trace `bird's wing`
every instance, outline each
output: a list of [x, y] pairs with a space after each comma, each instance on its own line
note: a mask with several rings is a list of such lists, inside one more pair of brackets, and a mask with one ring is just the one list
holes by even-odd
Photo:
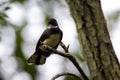
[[50, 29], [46, 29], [42, 34], [40, 38], [37, 43], [36, 47], [36, 51], [38, 49], [40, 45], [40, 40], [42, 42], [47, 38], [49, 37]]
[[43, 33], [37, 43], [36, 50], [39, 49], [40, 43], [41, 45], [40, 41], [43, 42], [44, 42], [45, 39], [50, 37], [51, 34], [54, 34], [59, 33], [61, 36], [60, 40], [56, 46], [53, 48], [57, 48], [57, 47], [59, 44], [61, 40], [63, 35], [62, 31], [58, 28], [53, 29], [55, 28], [48, 29], [48, 27]]

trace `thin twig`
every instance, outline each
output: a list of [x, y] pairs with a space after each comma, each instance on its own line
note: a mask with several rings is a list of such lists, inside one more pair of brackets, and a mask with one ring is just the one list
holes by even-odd
[[[62, 52], [52, 48], [52, 47], [46, 45], [42, 45], [42, 46], [51, 52], [54, 52], [52, 53], [57, 54], [67, 58], [71, 61], [80, 73], [85, 80], [89, 80], [89, 79], [86, 75], [82, 69], [79, 65], [75, 58], [70, 54], [68, 53], [68, 49], [69, 47], [64, 46], [66, 45], [62, 45], [62, 47], [65, 51], [66, 52]], [[63, 43], [62, 42], [62, 44], [63, 44]]]
[[60, 73], [54, 76], [51, 80], [54, 80], [62, 76], [68, 75], [71, 76], [78, 78], [80, 80], [82, 80], [80, 77], [75, 74], [67, 72], [63, 73]]
[[67, 46], [67, 48], [63, 42], [60, 42], [60, 46], [63, 48], [66, 53], [69, 53], [69, 49], [68, 51], [70, 45]]

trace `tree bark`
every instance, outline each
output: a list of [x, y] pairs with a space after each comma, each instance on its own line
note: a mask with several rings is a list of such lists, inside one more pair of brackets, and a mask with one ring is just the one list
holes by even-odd
[[117, 58], [113, 49], [109, 34], [107, 29], [107, 25], [102, 11], [101, 8], [100, 0], [66, 0], [67, 3], [70, 9], [71, 14], [74, 19], [74, 20], [76, 24], [78, 35], [79, 43], [80, 41], [83, 50], [84, 56], [87, 62], [90, 71], [91, 79], [92, 80], [119, 80], [120, 78], [120, 66]]

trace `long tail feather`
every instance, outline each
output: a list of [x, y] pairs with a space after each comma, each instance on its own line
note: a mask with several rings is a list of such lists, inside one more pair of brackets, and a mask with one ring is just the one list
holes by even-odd
[[29, 63], [36, 65], [41, 65], [45, 63], [46, 61], [46, 57], [42, 55], [35, 52], [27, 61]]

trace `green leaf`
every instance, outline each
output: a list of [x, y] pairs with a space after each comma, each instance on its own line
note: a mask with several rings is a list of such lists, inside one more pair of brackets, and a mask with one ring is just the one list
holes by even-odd
[[8, 17], [4, 12], [0, 12], [0, 16], [5, 18]]
[[65, 79], [66, 80], [80, 80], [78, 78], [70, 76], [66, 76]]
[[47, 15], [46, 16], [44, 21], [46, 25], [48, 25], [48, 21], [50, 17], [51, 16]]
[[4, 8], [4, 11], [9, 10], [11, 8], [8, 6]]
[[2, 12], [0, 12], [0, 25], [4, 27], [5, 26], [7, 25], [7, 21], [6, 18], [8, 17], [6, 13]]
[[75, 58], [76, 56], [79, 61], [83, 62], [84, 60], [83, 56], [78, 53], [75, 53]]
[[6, 26], [7, 24], [7, 23], [6, 19], [2, 16], [0, 16], [0, 25], [2, 26]]
[[28, 0], [10, 0], [10, 2], [17, 2], [22, 4]]

